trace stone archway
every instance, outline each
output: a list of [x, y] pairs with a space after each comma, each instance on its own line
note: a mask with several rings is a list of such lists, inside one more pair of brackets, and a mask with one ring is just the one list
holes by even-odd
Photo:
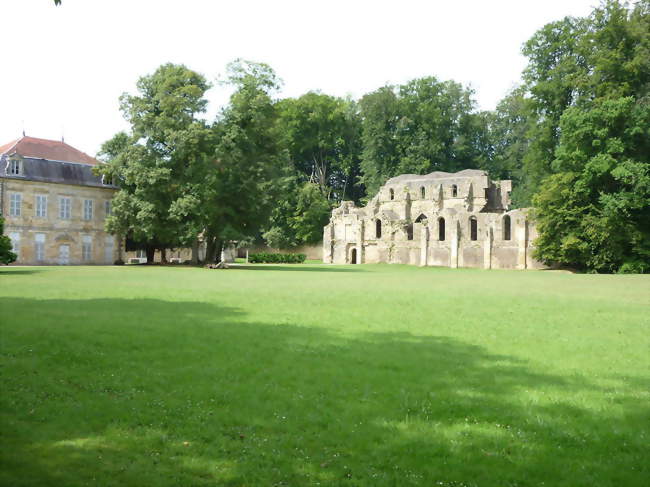
[[352, 248], [350, 254], [350, 264], [357, 264], [358, 262], [357, 254], [357, 250], [356, 248]]

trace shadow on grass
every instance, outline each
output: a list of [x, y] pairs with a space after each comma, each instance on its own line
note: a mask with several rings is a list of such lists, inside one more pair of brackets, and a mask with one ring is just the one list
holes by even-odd
[[31, 275], [43, 272], [42, 270], [37, 268], [31, 268], [27, 269], [23, 268], [15, 268], [7, 266], [0, 266], [0, 275]]
[[343, 267], [318, 264], [238, 264], [234, 264], [229, 268], [234, 269], [246, 270], [289, 271], [314, 272], [364, 272], [363, 268], [359, 266], [347, 266]]
[[621, 382], [608, 408], [580, 406], [575, 396], [599, 396], [606, 393], [580, 376], [557, 376], [533, 370], [526, 362], [449, 338], [414, 336], [406, 333], [366, 334], [351, 338], [296, 324], [251, 323], [240, 310], [201, 303], [134, 299], [42, 300], [0, 298], [3, 393], [0, 397], [3, 436], [0, 475], [1, 485], [188, 485], [392, 485], [494, 486], [535, 485], [644, 485], [649, 473], [647, 464], [648, 404], [640, 402], [636, 389]]

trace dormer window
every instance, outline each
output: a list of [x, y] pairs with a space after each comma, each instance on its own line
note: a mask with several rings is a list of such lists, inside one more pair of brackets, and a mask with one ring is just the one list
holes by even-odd
[[22, 173], [21, 161], [16, 159], [10, 159], [9, 162], [7, 170], [7, 174], [12, 175], [21, 175]]
[[107, 185], [112, 185], [112, 178], [111, 176], [106, 174], [102, 174], [102, 184]]

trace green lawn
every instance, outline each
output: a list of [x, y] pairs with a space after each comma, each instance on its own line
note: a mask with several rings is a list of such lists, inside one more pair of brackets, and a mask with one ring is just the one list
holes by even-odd
[[650, 476], [650, 277], [380, 266], [287, 265], [208, 270], [199, 268], [134, 266], [0, 269], [1, 392], [0, 397], [0, 486], [339, 486], [647, 486]]

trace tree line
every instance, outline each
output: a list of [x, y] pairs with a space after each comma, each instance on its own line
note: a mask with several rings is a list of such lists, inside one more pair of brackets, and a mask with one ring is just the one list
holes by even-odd
[[105, 163], [100, 170], [120, 186], [106, 228], [146, 251], [150, 259], [155, 249], [196, 246], [200, 237], [207, 245], [206, 261], [215, 261], [225, 241], [258, 241], [284, 249], [319, 241], [332, 208], [344, 199], [365, 203], [388, 178], [401, 174], [476, 168], [487, 170], [493, 179], [513, 179], [515, 207], [532, 206], [540, 232], [537, 257], [545, 262], [600, 272], [650, 272], [650, 0], [640, 0], [630, 7], [615, 0], [607, 0], [585, 18], [568, 17], [542, 27], [521, 49], [529, 61], [519, 84], [491, 111], [478, 111], [472, 88], [431, 76], [396, 85], [384, 86], [355, 100], [312, 91], [296, 98], [277, 98], [282, 83], [269, 65], [238, 60], [228, 66], [225, 80], [235, 89], [229, 102], [212, 122], [204, 120], [210, 84], [204, 76], [182, 65], [166, 64], [137, 82], [137, 93], [121, 95], [119, 107], [131, 127], [103, 144], [99, 156]]

